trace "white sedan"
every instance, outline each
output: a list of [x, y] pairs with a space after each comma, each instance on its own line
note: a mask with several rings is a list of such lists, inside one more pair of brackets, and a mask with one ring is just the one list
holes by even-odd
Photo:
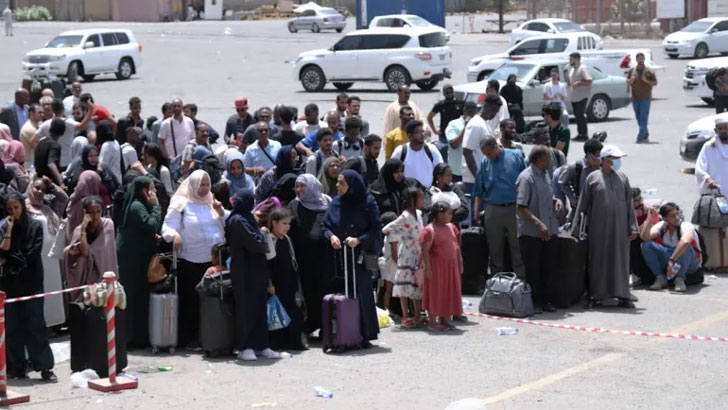
[[[543, 18], [541, 19], [529, 20], [512, 30], [510, 38], [510, 44], [514, 45], [527, 38], [549, 34], [556, 34], [580, 32], [587, 32], [584, 28], [571, 21], [566, 19], [550, 18]], [[603, 42], [602, 38], [598, 35], [590, 33], [598, 44], [598, 49], [602, 48]]]

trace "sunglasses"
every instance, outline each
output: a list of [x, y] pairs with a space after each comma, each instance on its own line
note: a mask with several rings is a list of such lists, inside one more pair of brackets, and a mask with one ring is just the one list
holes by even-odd
[[268, 129], [257, 129], [258, 132], [269, 133], [270, 130]]

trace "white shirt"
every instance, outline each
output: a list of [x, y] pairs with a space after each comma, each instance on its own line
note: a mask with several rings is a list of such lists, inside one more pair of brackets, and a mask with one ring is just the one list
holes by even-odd
[[[696, 163], [695, 172], [698, 190], [702, 193], [709, 191], [706, 182], [707, 178], [712, 178], [721, 188], [724, 193], [728, 193], [728, 144], [722, 143], [718, 136], [704, 144], [698, 156]], [[714, 141], [715, 147], [711, 146]]]
[[[671, 234], [665, 227], [666, 221], [660, 221], [651, 228], [651, 233], [658, 233], [665, 229], [661, 236], [662, 238], [662, 245], [670, 247], [677, 247], [678, 244], [681, 238], [677, 236], [678, 230], [676, 230]], [[680, 225], [680, 229], [681, 236], [688, 232], [691, 232], [696, 243], [700, 246], [699, 242], [699, 238], [696, 232], [695, 227], [692, 223], [686, 221], [682, 221]]]
[[494, 129], [498, 129], [501, 121], [506, 119], [510, 119], [510, 116], [508, 108], [508, 103], [505, 98], [499, 95], [501, 102], [502, 103], [498, 112], [494, 118], [489, 122], [495, 122], [496, 126], [490, 128]]
[[[195, 138], [195, 129], [193, 121], [188, 116], [183, 116], [182, 121], [177, 121], [172, 117], [168, 118], [163, 121], [159, 131], [158, 140], [165, 145], [166, 151], [170, 158], [174, 158], [177, 156], [182, 154], [187, 143]], [[172, 138], [173, 130], [174, 132], [174, 143]]]
[[73, 107], [76, 103], [80, 101], [79, 97], [77, 97], [73, 95], [66, 97], [63, 99], [63, 103], [66, 117], [71, 118], [72, 117], [72, 113]]
[[561, 105], [563, 110], [566, 110], [566, 105], [564, 99], [560, 96], [566, 96], [567, 94], [566, 88], [560, 83], [557, 82], [555, 83], [550, 80], [550, 81], [545, 84], [543, 88], [543, 94], [555, 98], [545, 101], [548, 102], [557, 102]]
[[138, 156], [136, 151], [131, 144], [127, 142], [121, 146], [121, 151], [124, 161], [125, 171], [129, 169], [129, 167], [138, 161]]
[[[480, 148], [480, 144], [482, 140], [489, 136], [493, 136], [492, 129], [480, 115], [476, 115], [467, 123], [463, 140], [463, 148], [472, 150], [475, 162], [477, 168], [479, 168], [481, 160], [484, 156]], [[464, 158], [462, 164], [462, 170], [463, 182], [470, 183], [475, 183], [475, 176], [470, 171]]]
[[165, 241], [172, 242], [175, 234], [179, 233], [183, 241], [183, 247], [179, 257], [189, 262], [198, 263], [206, 263], [211, 262], [211, 249], [213, 245], [224, 242], [224, 221], [231, 214], [226, 210], [223, 218], [214, 218], [215, 212], [209, 205], [188, 202], [182, 213], [171, 208], [169, 209], [162, 227], [162, 235]]
[[109, 169], [119, 182], [122, 182], [121, 161], [121, 149], [117, 141], [114, 140], [105, 142], [102, 146], [99, 155], [99, 162]]
[[[315, 124], [308, 124], [306, 120], [298, 122], [295, 125], [293, 130], [306, 136], [307, 136], [320, 128], [328, 128], [328, 123], [321, 121]], [[338, 130], [331, 130], [335, 132]]]
[[[67, 167], [72, 162], [71, 150], [71, 146], [75, 137], [76, 132], [75, 128], [79, 123], [69, 117], [64, 120], [66, 124], [65, 131], [63, 135], [59, 137], [58, 142], [61, 147], [61, 154], [60, 163], [61, 167]], [[39, 127], [37, 132], [40, 137], [50, 137], [50, 124], [52, 120], [45, 120]]]
[[441, 154], [435, 145], [426, 142], [426, 145], [432, 155], [432, 160], [430, 160], [424, 147], [418, 151], [413, 150], [409, 144], [404, 144], [396, 147], [391, 158], [401, 158], [403, 147], [407, 146], [407, 154], [403, 162], [404, 166], [404, 173], [405, 177], [417, 179], [426, 189], [431, 186], [433, 178], [433, 172], [436, 165], [443, 162]]

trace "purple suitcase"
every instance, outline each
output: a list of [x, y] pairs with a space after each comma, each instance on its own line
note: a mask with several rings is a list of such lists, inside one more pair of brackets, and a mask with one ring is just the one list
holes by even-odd
[[322, 322], [321, 335], [323, 342], [323, 351], [333, 350], [339, 353], [350, 347], [359, 347], [363, 340], [361, 335], [359, 302], [356, 297], [356, 287], [354, 284], [354, 299], [348, 298], [348, 276], [347, 249], [351, 249], [352, 259], [352, 266], [355, 262], [353, 248], [349, 248], [344, 244], [344, 264], [345, 294], [331, 294], [324, 296], [322, 303]]

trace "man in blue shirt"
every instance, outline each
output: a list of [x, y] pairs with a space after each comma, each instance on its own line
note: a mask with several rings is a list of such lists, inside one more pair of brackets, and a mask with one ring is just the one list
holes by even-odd
[[257, 177], [261, 175], [266, 171], [275, 165], [275, 160], [281, 147], [280, 142], [269, 139], [270, 131], [270, 125], [266, 122], [261, 121], [256, 124], [257, 127], [258, 139], [254, 142], [246, 149], [243, 160], [245, 167], [247, 173]]
[[3, 108], [0, 112], [0, 122], [5, 124], [10, 128], [12, 137], [12, 138], [19, 141], [20, 130], [27, 120], [28, 118], [28, 104], [30, 100], [29, 92], [23, 88], [16, 90], [14, 97], [14, 101], [10, 106]]
[[[518, 151], [505, 149], [491, 136], [486, 136], [481, 143], [481, 150], [484, 156], [481, 162], [474, 185], [475, 209], [480, 209], [481, 203], [485, 203], [484, 216], [484, 221], [490, 254], [492, 273], [504, 272], [504, 248], [507, 240], [510, 250], [513, 269], [519, 277], [525, 278], [525, 268], [522, 258], [517, 235], [516, 204], [517, 196], [516, 181], [521, 172], [526, 168], [522, 155]], [[476, 224], [480, 222], [475, 218]]]
[[[318, 129], [310, 133], [301, 141], [296, 144], [296, 149], [298, 152], [302, 152], [309, 156], [319, 149], [319, 146], [317, 140], [318, 133], [321, 128]], [[332, 136], [332, 141], [335, 142], [345, 137], [339, 129], [341, 119], [339, 113], [334, 110], [327, 112], [326, 117], [327, 127], [334, 133]]]

